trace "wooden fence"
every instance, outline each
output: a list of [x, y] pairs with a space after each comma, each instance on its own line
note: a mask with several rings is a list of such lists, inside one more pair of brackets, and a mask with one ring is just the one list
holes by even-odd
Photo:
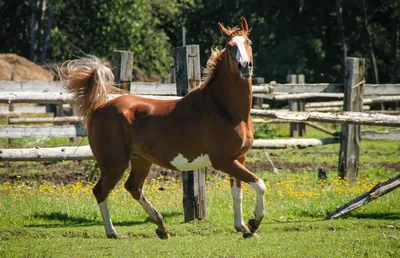
[[[304, 83], [300, 84], [294, 83], [280, 84], [276, 83], [257, 85], [253, 85], [253, 93], [255, 97], [282, 100], [303, 100], [308, 98], [319, 97], [344, 98], [345, 112], [332, 113], [266, 110], [252, 109], [251, 116], [275, 118], [275, 121], [296, 122], [304, 122], [314, 126], [311, 121], [339, 123], [343, 124], [341, 132], [332, 132], [333, 137], [325, 139], [307, 139], [255, 140], [253, 148], [267, 149], [284, 148], [295, 146], [300, 147], [316, 146], [325, 144], [340, 143], [340, 175], [349, 180], [355, 180], [357, 175], [359, 148], [360, 138], [394, 139], [400, 139], [399, 129], [381, 133], [369, 131], [361, 133], [359, 125], [363, 124], [374, 125], [382, 125], [396, 127], [400, 127], [400, 118], [396, 116], [363, 113], [359, 106], [363, 101], [364, 95], [379, 95], [370, 99], [383, 99], [394, 98], [389, 95], [400, 95], [400, 84], [364, 84], [362, 72], [358, 71], [353, 67], [363, 67], [363, 59], [349, 58], [347, 62], [352, 74], [344, 84], [334, 84], [320, 83], [316, 84]], [[198, 47], [187, 46], [175, 51], [175, 60], [181, 58], [180, 63], [185, 67], [176, 67], [177, 84], [168, 84], [133, 82], [123, 82], [129, 85], [130, 94], [134, 94], [163, 99], [179, 98], [200, 81]], [[74, 117], [56, 118], [27, 120], [19, 118], [9, 118], [10, 125], [0, 127], [0, 138], [41, 137], [74, 137], [86, 135], [82, 127], [78, 122], [79, 118]], [[0, 103], [9, 103], [67, 104], [70, 100], [70, 95], [64, 91], [59, 82], [32, 82], [0, 81]], [[5, 149], [0, 149], [0, 161], [55, 160], [92, 159], [93, 156], [88, 146], [74, 147]], [[205, 180], [204, 171], [183, 173], [184, 183], [185, 221], [205, 217]], [[47, 126], [19, 126], [15, 124], [28, 122], [57, 122], [75, 123], [69, 125]], [[358, 99], [357, 104], [358, 109], [354, 109], [354, 99]], [[118, 95], [109, 95], [110, 100]]]

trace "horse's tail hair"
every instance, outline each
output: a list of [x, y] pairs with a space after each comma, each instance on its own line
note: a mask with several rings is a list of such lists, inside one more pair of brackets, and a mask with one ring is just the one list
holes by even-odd
[[72, 93], [72, 103], [78, 115], [83, 117], [86, 123], [93, 112], [104, 105], [107, 101], [107, 95], [111, 93], [120, 93], [121, 90], [113, 86], [114, 82], [114, 76], [110, 68], [106, 67], [96, 56], [89, 55], [78, 59], [66, 61], [59, 70], [59, 75], [64, 88], [70, 93]]

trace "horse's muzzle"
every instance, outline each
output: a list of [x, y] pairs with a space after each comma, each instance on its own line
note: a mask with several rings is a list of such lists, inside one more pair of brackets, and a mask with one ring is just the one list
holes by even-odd
[[248, 78], [252, 76], [253, 69], [252, 62], [250, 61], [242, 61], [238, 63], [238, 69], [241, 77], [246, 78]]

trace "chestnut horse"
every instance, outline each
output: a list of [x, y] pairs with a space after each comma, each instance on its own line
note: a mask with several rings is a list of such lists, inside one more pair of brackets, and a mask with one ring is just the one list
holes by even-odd
[[[162, 240], [170, 237], [162, 216], [145, 198], [143, 185], [153, 163], [168, 169], [183, 171], [198, 169], [209, 165], [230, 175], [234, 209], [234, 225], [237, 230], [242, 232], [244, 237], [257, 236], [255, 232], [259, 226], [264, 215], [264, 194], [266, 189], [264, 181], [248, 170], [244, 165], [247, 152], [253, 144], [253, 128], [250, 115], [252, 96], [252, 86], [251, 79], [253, 68], [253, 60], [251, 42], [248, 37], [249, 30], [246, 18], [241, 18], [241, 25], [229, 30], [218, 22], [219, 30], [227, 43], [223, 50], [214, 50], [208, 62], [206, 78], [200, 85], [183, 98], [176, 100], [159, 100], [130, 95], [124, 95], [107, 102], [106, 95], [116, 89], [113, 85], [114, 77], [110, 69], [105, 66], [94, 55], [66, 62], [67, 71], [62, 75], [64, 86], [73, 96], [73, 102], [79, 114], [84, 117], [88, 130], [89, 143], [100, 170], [100, 177], [93, 190], [102, 216], [107, 237], [119, 238], [112, 223], [107, 204], [107, 197], [122, 177], [130, 162], [131, 168], [130, 174], [124, 186], [140, 204], [157, 226], [156, 233]], [[247, 227], [243, 220], [241, 181], [251, 184], [256, 193], [254, 217], [250, 219]]]

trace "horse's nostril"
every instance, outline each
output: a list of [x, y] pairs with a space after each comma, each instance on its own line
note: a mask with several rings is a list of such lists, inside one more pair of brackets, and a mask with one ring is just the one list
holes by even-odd
[[243, 67], [241, 63], [239, 62], [237, 66], [240, 71]]
[[248, 64], [249, 68], [252, 68], [253, 65], [252, 62], [249, 62], [249, 66]]

